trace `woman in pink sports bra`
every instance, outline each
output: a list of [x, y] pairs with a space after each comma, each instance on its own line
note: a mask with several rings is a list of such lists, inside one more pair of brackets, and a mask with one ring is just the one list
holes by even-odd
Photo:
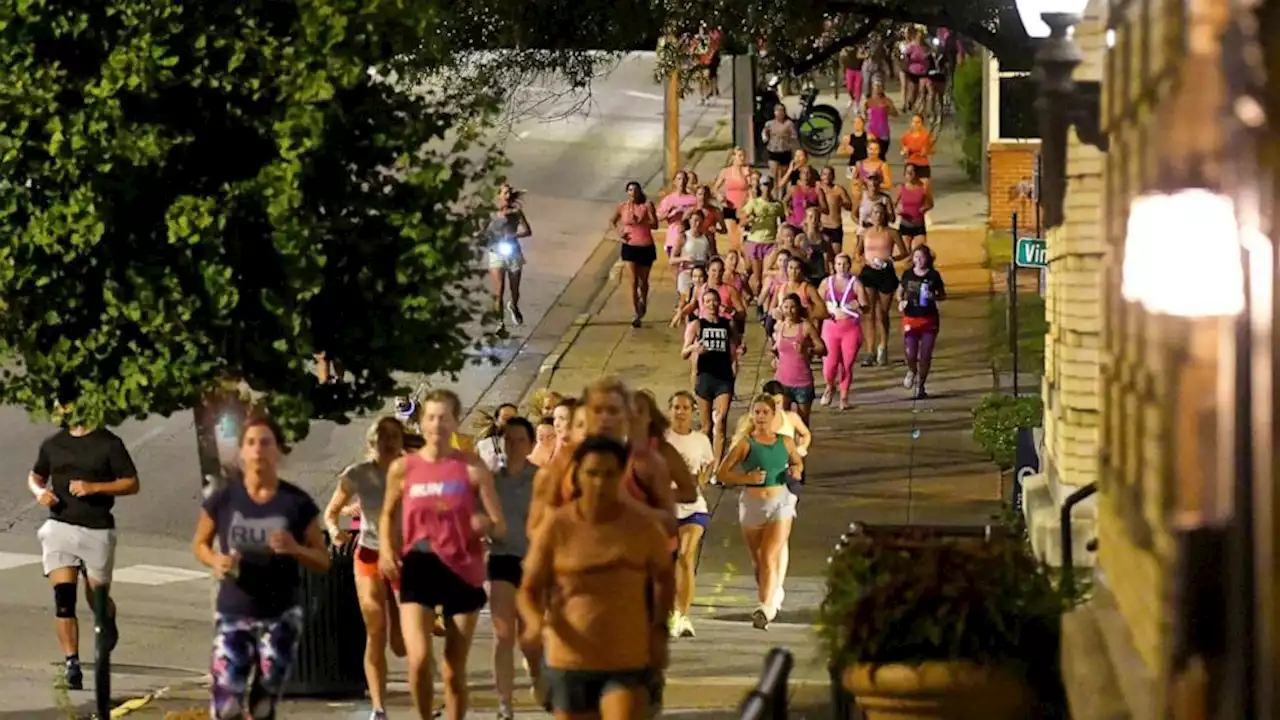
[[456, 394], [446, 390], [433, 390], [420, 403], [419, 423], [425, 443], [421, 450], [395, 460], [388, 470], [386, 496], [380, 519], [379, 568], [389, 580], [400, 582], [400, 612], [409, 668], [409, 684], [414, 707], [421, 718], [434, 714], [432, 640], [437, 607], [458, 631], [446, 635], [442, 674], [445, 679], [445, 704], [447, 717], [465, 717], [468, 703], [466, 661], [480, 611], [488, 600], [483, 586], [486, 578], [484, 536], [503, 537], [506, 527], [492, 475], [477, 456], [452, 449], [451, 440], [458, 427], [461, 404]]
[[909, 164], [905, 166], [905, 181], [897, 190], [895, 202], [899, 219], [899, 233], [912, 252], [917, 247], [927, 244], [927, 233], [925, 214], [933, 208], [934, 203], [930, 188], [918, 177], [916, 166]]
[[819, 293], [825, 300], [829, 317], [822, 326], [822, 337], [828, 350], [823, 362], [823, 370], [826, 386], [820, 401], [823, 406], [830, 405], [835, 389], [839, 389], [839, 410], [845, 410], [848, 406], [848, 396], [862, 342], [861, 316], [865, 305], [865, 295], [859, 282], [852, 272], [853, 263], [850, 254], [842, 253], [835, 257], [835, 272], [824, 280], [819, 288]]
[[781, 315], [776, 325], [773, 338], [776, 357], [774, 361], [775, 374], [774, 379], [783, 386], [784, 409], [796, 411], [807, 426], [815, 394], [815, 380], [811, 365], [811, 358], [825, 356], [827, 349], [816, 327], [806, 319], [806, 312], [799, 295], [792, 293], [783, 297], [780, 306]]
[[657, 252], [654, 243], [653, 231], [658, 227], [658, 213], [654, 205], [646, 196], [639, 182], [631, 181], [626, 186], [627, 200], [618, 205], [610, 221], [610, 227], [616, 231], [621, 243], [620, 259], [629, 270], [626, 277], [634, 313], [632, 327], [639, 328], [647, 307], [650, 285], [650, 272], [657, 258]]
[[745, 151], [740, 147], [736, 147], [730, 152], [729, 164], [721, 170], [713, 186], [713, 193], [722, 200], [723, 218], [727, 228], [731, 244], [734, 249], [741, 249], [743, 240], [739, 223], [739, 213], [748, 200], [748, 189], [750, 185], [750, 175], [751, 169], [748, 165]]

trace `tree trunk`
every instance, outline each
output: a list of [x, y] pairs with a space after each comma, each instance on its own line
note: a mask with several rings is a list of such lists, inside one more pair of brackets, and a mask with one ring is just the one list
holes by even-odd
[[199, 467], [202, 489], [205, 498], [239, 475], [237, 446], [238, 435], [247, 411], [247, 405], [238, 394], [232, 391], [215, 391], [207, 394], [199, 405], [193, 409]]

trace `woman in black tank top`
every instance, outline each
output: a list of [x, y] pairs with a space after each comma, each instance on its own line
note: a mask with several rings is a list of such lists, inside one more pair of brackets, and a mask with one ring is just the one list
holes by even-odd
[[725, 435], [725, 423], [734, 391], [734, 359], [739, 340], [731, 320], [720, 316], [720, 294], [713, 289], [705, 289], [702, 298], [702, 313], [686, 334], [686, 343], [682, 350], [682, 358], [695, 358], [696, 370], [694, 389], [704, 432], [709, 428], [716, 457], [722, 454]]

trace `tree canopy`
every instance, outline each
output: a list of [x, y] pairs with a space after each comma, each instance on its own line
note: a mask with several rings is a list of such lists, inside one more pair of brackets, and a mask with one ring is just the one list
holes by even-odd
[[[493, 55], [495, 72], [555, 72], [583, 87], [610, 57], [595, 51], [654, 50], [660, 37], [693, 37], [706, 27], [721, 28], [728, 48], [740, 51], [762, 43], [768, 50], [768, 61], [778, 69], [802, 73], [814, 68], [844, 48], [860, 43], [892, 23], [912, 23], [949, 28], [983, 45], [1003, 60], [1027, 57], [1031, 47], [1013, 0], [797, 0], [781, 3], [762, 0], [625, 0], [615, 3], [575, 2], [568, 0], [532, 0], [518, 3], [502, 0], [477, 7], [465, 1], [454, 7], [451, 39], [459, 47], [471, 50], [503, 50]], [[688, 66], [691, 50], [687, 42], [664, 45], [662, 70]]]
[[[432, 4], [403, 0], [251, 0], [233, 3], [185, 3], [178, 0], [17, 0], [0, 4], [0, 354], [6, 363], [0, 398], [48, 416], [59, 398], [71, 402], [69, 421], [96, 424], [193, 407], [204, 394], [234, 381], [266, 394], [261, 402], [297, 436], [312, 418], [344, 419], [350, 410], [378, 407], [397, 387], [392, 371], [430, 373], [460, 369], [481, 310], [466, 284], [475, 276], [475, 237], [486, 205], [475, 188], [490, 181], [501, 157], [475, 143], [494, 97], [484, 91], [446, 97], [379, 80], [410, 55], [420, 64], [448, 65], [454, 57], [422, 41], [447, 32]], [[343, 361], [354, 382], [318, 386], [310, 367], [314, 352]]]

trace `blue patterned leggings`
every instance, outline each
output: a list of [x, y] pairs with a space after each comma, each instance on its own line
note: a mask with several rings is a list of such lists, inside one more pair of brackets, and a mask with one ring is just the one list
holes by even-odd
[[293, 608], [277, 618], [263, 619], [241, 617], [219, 613], [216, 617], [211, 670], [212, 699], [210, 717], [214, 720], [275, 720], [275, 708], [296, 655], [302, 620], [301, 608]]

